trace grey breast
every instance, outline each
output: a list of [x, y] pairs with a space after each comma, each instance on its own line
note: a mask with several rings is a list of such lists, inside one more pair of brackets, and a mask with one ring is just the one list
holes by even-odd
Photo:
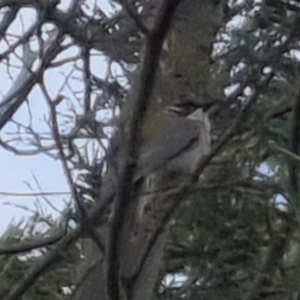
[[138, 177], [146, 175], [161, 168], [165, 167], [170, 171], [175, 171], [192, 172], [195, 165], [201, 155], [208, 154], [210, 147], [209, 133], [207, 133], [207, 127], [204, 122], [192, 120], [168, 113], [163, 117], [166, 118], [165, 127], [149, 141], [143, 144], [141, 148], [141, 153], [138, 162]]

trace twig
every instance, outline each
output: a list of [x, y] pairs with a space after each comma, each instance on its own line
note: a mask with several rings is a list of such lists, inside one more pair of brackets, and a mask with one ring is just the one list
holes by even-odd
[[[291, 128], [290, 147], [290, 151], [295, 157], [299, 157], [299, 148], [300, 126], [300, 90], [299, 90], [294, 103], [293, 111]], [[289, 175], [291, 194], [292, 205], [292, 209], [298, 214], [300, 205], [299, 204], [299, 189], [298, 180], [299, 166], [292, 161], [290, 161], [288, 167], [289, 165]]]
[[[256, 191], [261, 192], [264, 194], [267, 192], [277, 193], [284, 194], [285, 192], [283, 188], [277, 184], [272, 182], [257, 182], [250, 179], [249, 180], [240, 180], [225, 182], [208, 182], [202, 183], [202, 182], [191, 185], [187, 191], [187, 193], [192, 193], [198, 191], [206, 191], [219, 189], [223, 190], [240, 189], [242, 188]], [[154, 195], [156, 194], [158, 195], [169, 196], [178, 194], [180, 192], [180, 188], [176, 188], [166, 189], [145, 191], [141, 193], [138, 193], [138, 196]]]
[[[39, 18], [28, 30], [16, 43], [11, 46], [5, 51], [1, 54], [0, 55], [0, 61], [7, 57], [19, 46], [23, 44], [28, 43], [29, 38], [31, 37], [42, 24], [43, 21], [41, 17], [39, 17]], [[26, 62], [25, 63], [26, 65]]]
[[[28, 70], [28, 61], [26, 62], [27, 66], [23, 66], [23, 70], [18, 77], [16, 82], [13, 87], [8, 93], [3, 100], [0, 105], [0, 130], [2, 129], [12, 116], [18, 109], [25, 100], [28, 94], [41, 76], [42, 76], [45, 70], [58, 53], [63, 50], [63, 46], [59, 44], [62, 39], [62, 34], [57, 37], [52, 38], [46, 48], [42, 62], [40, 67], [34, 74]], [[29, 44], [23, 47], [26, 54], [27, 52], [33, 64], [35, 58], [37, 54], [29, 53]], [[26, 47], [28, 48], [26, 51]]]
[[143, 23], [139, 17], [133, 10], [128, 2], [128, 0], [120, 0], [120, 2], [123, 6], [125, 10], [128, 14], [133, 20], [136, 24], [139, 30], [147, 37], [151, 36], [150, 35], [150, 32], [146, 26]]
[[99, 238], [95, 229], [91, 224], [82, 202], [74, 184], [70, 170], [67, 163], [67, 159], [65, 154], [63, 150], [63, 146], [60, 137], [57, 120], [56, 115], [56, 110], [55, 100], [53, 104], [44, 85], [45, 84], [41, 84], [41, 89], [48, 103], [50, 110], [50, 114], [52, 125], [52, 129], [53, 137], [56, 143], [58, 150], [60, 159], [70, 187], [71, 193], [73, 197], [77, 207], [80, 218], [80, 222], [82, 223], [82, 227], [85, 228], [90, 235], [92, 239], [100, 250], [102, 252], [104, 252], [104, 246]]
[[[24, 278], [13, 286], [8, 296], [2, 300], [19, 300], [21, 296], [25, 293], [32, 284], [34, 284], [37, 278], [50, 267], [54, 260], [73, 242], [78, 238], [84, 229], [79, 223], [79, 227], [71, 231], [57, 243], [55, 247], [47, 253], [45, 255], [41, 260], [32, 267]], [[98, 221], [102, 215], [106, 213], [112, 202], [115, 194], [115, 190], [107, 182], [106, 184], [107, 190], [105, 190], [102, 196], [102, 201], [97, 202], [95, 206], [91, 211], [89, 216], [92, 223]]]
[[274, 149], [280, 152], [290, 159], [295, 163], [292, 164], [296, 163], [300, 164], [300, 156], [299, 156], [292, 152], [287, 149], [284, 148], [279, 146], [274, 143], [269, 143], [270, 146]]
[[70, 195], [70, 191], [65, 191], [57, 192], [53, 191], [45, 192], [47, 191], [41, 192], [22, 192], [16, 193], [18, 192], [12, 192], [0, 191], [0, 195], [11, 197], [21, 197], [38, 196], [49, 196], [66, 195]]
[[13, 255], [11, 254], [16, 254], [33, 250], [38, 248], [45, 247], [52, 245], [56, 243], [60, 240], [61, 240], [64, 235], [64, 233], [60, 233], [53, 236], [39, 240], [35, 241], [28, 241], [30, 242], [22, 241], [21, 243], [13, 245], [4, 245], [0, 246], [0, 255], [8, 254]]
[[18, 5], [11, 5], [10, 8], [10, 10], [3, 14], [2, 21], [1, 19], [0, 26], [0, 39], [2, 39], [5, 34], [6, 31], [13, 21], [14, 21], [17, 14], [20, 8]]
[[84, 63], [84, 72], [83, 70], [85, 87], [84, 96], [84, 113], [87, 114], [90, 112], [91, 106], [91, 100], [92, 84], [91, 80], [90, 63], [90, 52], [89, 54], [90, 48], [87, 46], [86, 45], [82, 51], [82, 56]]
[[19, 300], [20, 298], [26, 291], [36, 280], [53, 262], [75, 239], [79, 237], [81, 231], [80, 227], [67, 235], [66, 237], [61, 239], [57, 244], [55, 248], [44, 255], [43, 259], [36, 263], [36, 265], [30, 269], [23, 279], [16, 283], [16, 285], [12, 287], [10, 291], [8, 296], [1, 299], [6, 300]]

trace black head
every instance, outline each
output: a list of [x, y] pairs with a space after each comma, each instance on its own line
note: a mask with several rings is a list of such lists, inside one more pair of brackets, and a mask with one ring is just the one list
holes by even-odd
[[204, 102], [200, 102], [193, 100], [188, 100], [183, 102], [175, 104], [174, 106], [169, 107], [169, 110], [176, 113], [181, 116], [187, 116], [191, 114], [196, 110], [200, 108], [204, 111], [204, 112], [209, 110], [212, 106], [216, 104], [216, 101]]

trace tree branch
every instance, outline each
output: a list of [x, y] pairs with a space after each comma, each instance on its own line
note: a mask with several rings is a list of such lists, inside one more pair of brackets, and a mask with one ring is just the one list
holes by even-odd
[[21, 243], [12, 245], [4, 245], [0, 247], [0, 255], [10, 254], [11, 255], [29, 251], [39, 248], [44, 247], [46, 247], [54, 244], [61, 240], [64, 235], [64, 233], [60, 233], [53, 236], [39, 240], [35, 241], [22, 241]]
[[64, 154], [62, 142], [61, 143], [59, 132], [57, 120], [56, 115], [56, 101], [51, 101], [50, 97], [47, 92], [45, 86], [41, 83], [41, 88], [44, 95], [48, 103], [50, 110], [50, 114], [52, 125], [52, 131], [53, 137], [57, 146], [60, 159], [62, 163], [65, 174], [74, 200], [79, 214], [79, 219], [84, 230], [85, 228], [101, 252], [104, 252], [104, 246], [99, 238], [95, 229], [91, 224], [86, 211], [82, 202], [79, 194], [76, 189], [75, 183], [73, 181], [72, 176], [70, 170], [68, 166], [66, 155]]
[[119, 246], [120, 231], [123, 225], [126, 210], [132, 198], [131, 188], [135, 162], [138, 155], [139, 135], [152, 91], [156, 70], [160, 56], [162, 45], [170, 25], [174, 13], [181, 0], [165, 0], [160, 8], [152, 31], [147, 38], [145, 52], [139, 76], [139, 80], [136, 82], [137, 86], [132, 88], [134, 93], [130, 104], [131, 109], [130, 122], [128, 126], [128, 130], [127, 143], [123, 142], [124, 152], [122, 158], [119, 185], [116, 200], [115, 213], [112, 222], [112, 226], [110, 234], [110, 238], [111, 242], [109, 250], [108, 287], [108, 292], [112, 300], [117, 300], [120, 298], [119, 291]]
[[54, 249], [50, 251], [44, 255], [43, 259], [36, 263], [36, 265], [30, 269], [23, 279], [16, 283], [16, 285], [12, 287], [10, 291], [8, 296], [4, 298], [0, 297], [4, 300], [19, 300], [20, 298], [26, 291], [36, 280], [53, 262], [57, 258], [75, 239], [79, 237], [80, 232], [80, 228], [78, 228], [59, 241]]

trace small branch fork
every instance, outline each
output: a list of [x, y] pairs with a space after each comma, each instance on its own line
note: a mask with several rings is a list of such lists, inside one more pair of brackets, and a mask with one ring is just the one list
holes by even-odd
[[136, 24], [137, 28], [147, 37], [149, 37], [151, 33], [150, 32], [149, 30], [144, 24], [141, 20], [139, 16], [132, 8], [128, 2], [128, 0], [120, 0], [119, 2], [121, 3], [125, 10], [128, 14], [133, 20]]
[[82, 228], [88, 232], [95, 243], [101, 252], [104, 252], [104, 246], [101, 241], [97, 234], [95, 228], [91, 224], [82, 202], [79, 194], [76, 189], [75, 183], [73, 181], [70, 169], [69, 169], [66, 156], [64, 152], [62, 143], [60, 137], [57, 120], [56, 113], [56, 101], [53, 102], [47, 92], [46, 88], [42, 82], [41, 84], [41, 88], [45, 98], [49, 106], [50, 110], [50, 117], [52, 125], [52, 133], [58, 150], [59, 156], [71, 190], [71, 193], [75, 202], [80, 216], [80, 220]]

